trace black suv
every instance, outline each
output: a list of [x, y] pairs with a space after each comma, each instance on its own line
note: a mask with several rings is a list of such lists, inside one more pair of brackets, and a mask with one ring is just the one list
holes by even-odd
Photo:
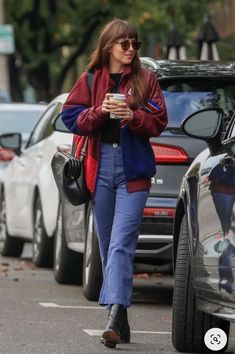
[[235, 78], [235, 67], [232, 63], [193, 61], [173, 61], [161, 60], [157, 61], [149, 58], [142, 58], [142, 63], [146, 68], [154, 71], [159, 79], [167, 107], [169, 124], [159, 138], [151, 138], [152, 145], [156, 158], [156, 174], [152, 180], [152, 186], [143, 217], [135, 261], [135, 266], [138, 271], [138, 264], [142, 264], [142, 269], [157, 270], [166, 269], [166, 265], [171, 265], [172, 255], [173, 224], [175, 213], [176, 202], [182, 177], [193, 160], [206, 146], [205, 142], [193, 139], [185, 134], [181, 128], [181, 121], [192, 113], [203, 108], [218, 106], [225, 109], [228, 121], [235, 103], [235, 92], [234, 88]]
[[227, 349], [230, 327], [230, 322], [235, 322], [235, 211], [234, 203], [235, 199], [235, 114], [231, 120], [224, 134], [224, 118], [227, 114], [219, 107], [200, 110], [188, 117], [183, 123], [182, 127], [185, 133], [192, 137], [206, 141], [209, 147], [197, 156], [183, 178], [177, 203], [174, 227], [174, 238], [173, 242], [174, 250], [175, 280], [173, 303], [172, 338], [174, 347], [179, 351], [196, 353], [221, 352]]
[[[157, 60], [143, 57], [141, 61], [144, 67], [156, 73], [163, 91], [168, 112], [168, 125], [164, 132], [157, 138], [151, 138], [152, 145], [156, 158], [156, 174], [152, 179], [152, 187], [147, 202], [142, 221], [140, 234], [134, 262], [134, 272], [143, 272], [171, 271], [172, 261], [173, 224], [175, 213], [176, 202], [182, 177], [197, 154], [206, 147], [205, 142], [193, 139], [185, 134], [181, 128], [181, 123], [186, 116], [200, 109], [208, 107], [219, 106], [225, 109], [228, 122], [235, 102], [235, 67], [232, 63], [193, 61], [179, 61]], [[57, 249], [55, 261], [55, 276], [58, 282], [65, 282], [72, 273], [71, 269], [74, 268], [74, 262], [69, 260], [76, 256], [81, 259], [83, 254], [83, 265], [77, 271], [77, 276], [80, 280], [83, 272], [83, 283], [85, 296], [89, 299], [97, 299], [101, 278], [101, 271], [97, 241], [94, 233], [92, 209], [90, 205], [77, 208], [66, 205], [61, 208], [61, 219], [65, 221], [63, 227], [58, 228], [56, 243], [63, 248], [62, 252]], [[66, 242], [57, 242], [61, 237], [61, 229], [65, 236]], [[68, 247], [68, 252], [64, 252], [64, 247]]]

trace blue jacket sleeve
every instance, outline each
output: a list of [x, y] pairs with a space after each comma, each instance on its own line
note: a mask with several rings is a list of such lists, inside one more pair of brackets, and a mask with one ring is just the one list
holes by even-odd
[[69, 95], [63, 107], [62, 114], [62, 120], [68, 129], [75, 134], [85, 136], [93, 133], [97, 129], [105, 122], [104, 115], [101, 110], [101, 106], [91, 106], [91, 93], [88, 86], [87, 79], [87, 72], [84, 72], [74, 86]]

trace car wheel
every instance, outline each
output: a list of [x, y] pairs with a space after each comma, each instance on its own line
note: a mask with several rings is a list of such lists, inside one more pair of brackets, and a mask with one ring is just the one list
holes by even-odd
[[89, 300], [94, 301], [98, 300], [101, 287], [102, 283], [102, 268], [101, 264], [99, 248], [97, 236], [95, 232], [94, 227], [92, 208], [90, 203], [87, 210], [86, 226], [85, 235], [85, 250], [84, 254], [83, 275], [83, 289], [85, 297]]
[[48, 237], [45, 229], [43, 217], [42, 207], [40, 197], [37, 193], [34, 204], [34, 230], [32, 244], [32, 257], [34, 264], [38, 267], [52, 267], [53, 263], [53, 237]]
[[0, 204], [0, 252], [2, 256], [17, 257], [21, 255], [23, 249], [24, 243], [25, 242], [15, 237], [13, 237], [9, 236], [7, 229], [6, 220], [6, 207], [4, 194], [2, 191], [1, 195]]
[[[190, 258], [188, 241], [189, 239], [189, 227], [185, 216], [183, 216], [180, 232], [177, 256], [175, 272], [175, 283], [173, 299], [172, 337], [172, 342], [175, 349], [181, 352], [200, 353], [205, 353], [212, 352], [204, 345], [204, 336], [207, 331], [213, 327], [220, 328], [226, 333], [227, 337], [229, 336], [230, 323], [224, 320], [203, 312], [197, 310], [196, 305], [196, 300], [193, 287], [193, 278], [191, 272]], [[226, 350], [227, 346], [225, 346], [221, 352]]]
[[56, 281], [61, 284], [78, 284], [78, 285], [82, 284], [82, 277], [83, 255], [73, 251], [68, 248], [66, 240], [63, 219], [63, 208], [60, 202], [58, 214], [57, 225], [55, 236], [54, 247], [54, 276]]

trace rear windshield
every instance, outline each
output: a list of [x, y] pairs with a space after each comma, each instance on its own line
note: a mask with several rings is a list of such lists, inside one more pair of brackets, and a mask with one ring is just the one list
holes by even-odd
[[22, 110], [24, 109], [19, 110], [15, 109], [3, 110], [0, 109], [0, 134], [11, 132], [28, 133], [30, 133], [33, 129], [45, 108], [43, 107], [39, 107], [38, 109], [32, 110]]
[[181, 123], [187, 116], [196, 111], [201, 109], [215, 107], [220, 107], [225, 110], [228, 114], [229, 117], [235, 107], [235, 79], [212, 79], [209, 78], [205, 79], [181, 79], [173, 82], [163, 81], [161, 83], [168, 113], [168, 127], [179, 127]]

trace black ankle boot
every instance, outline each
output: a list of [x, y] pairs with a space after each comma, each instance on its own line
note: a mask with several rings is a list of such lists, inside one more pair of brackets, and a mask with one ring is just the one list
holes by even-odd
[[127, 317], [127, 310], [123, 305], [115, 304], [111, 306], [111, 307], [108, 318], [108, 324], [105, 330], [102, 335], [104, 345], [110, 347], [114, 348], [118, 343], [129, 343], [130, 341], [130, 328]]

